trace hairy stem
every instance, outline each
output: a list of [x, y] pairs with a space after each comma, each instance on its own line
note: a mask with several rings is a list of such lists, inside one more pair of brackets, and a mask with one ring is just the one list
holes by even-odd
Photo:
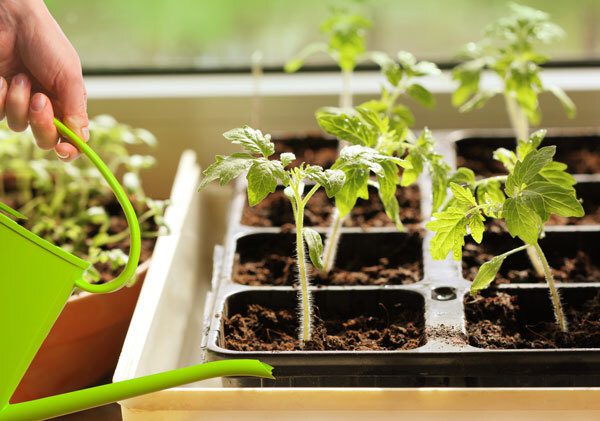
[[312, 334], [312, 307], [309, 286], [309, 282], [306, 264], [306, 260], [303, 233], [304, 204], [301, 195], [295, 190], [295, 200], [295, 204], [293, 207], [296, 226], [296, 236], [297, 266], [300, 286], [299, 293], [300, 309], [301, 313], [300, 340], [302, 348], [305, 343], [311, 340]]
[[545, 275], [545, 270], [542, 262], [537, 252], [533, 246], [528, 246], [527, 249], [527, 254], [529, 258], [531, 264], [538, 277], [546, 276]]
[[335, 262], [341, 234], [341, 228], [346, 217], [341, 217], [338, 208], [335, 206], [332, 216], [333, 220], [328, 229], [324, 252], [324, 261], [321, 273], [325, 275], [329, 273], [333, 269]]
[[536, 242], [533, 246], [541, 262], [542, 262], [545, 276], [550, 292], [551, 299], [556, 322], [562, 332], [566, 332], [568, 331], [566, 318], [565, 317], [559, 295], [551, 269], [543, 252], [538, 243]]
[[518, 104], [515, 98], [506, 94], [505, 97], [506, 107], [509, 117], [517, 142], [519, 140], [527, 140], [529, 137], [529, 123], [527, 117]]

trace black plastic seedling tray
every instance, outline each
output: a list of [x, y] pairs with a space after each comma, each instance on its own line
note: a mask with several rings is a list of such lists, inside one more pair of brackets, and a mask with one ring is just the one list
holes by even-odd
[[[472, 169], [477, 173], [484, 176], [506, 173], [502, 164], [492, 159], [492, 153], [499, 148], [514, 149], [514, 138], [511, 130], [465, 130], [452, 133], [449, 140], [455, 144], [457, 166], [465, 166]], [[584, 128], [580, 129], [557, 129], [549, 130], [543, 144], [547, 146], [556, 145], [556, 151], [555, 160], [567, 164], [572, 174], [598, 174], [591, 167], [595, 164], [600, 165], [600, 131], [596, 128]]]
[[[411, 349], [392, 351], [234, 351], [225, 347], [223, 319], [243, 311], [248, 304], [268, 305], [272, 309], [282, 308], [293, 309], [297, 307], [297, 293], [293, 287], [283, 283], [279, 286], [247, 286], [234, 282], [238, 265], [266, 253], [293, 254], [294, 234], [278, 227], [258, 228], [241, 225], [240, 221], [246, 197], [244, 179], [237, 183], [223, 259], [215, 272], [215, 304], [209, 309], [210, 325], [206, 345], [207, 359], [257, 358], [275, 367], [276, 380], [233, 378], [224, 381], [227, 386], [330, 387], [571, 387], [600, 386], [600, 348], [514, 349], [489, 349], [473, 346], [468, 336], [469, 318], [464, 308], [478, 304], [467, 294], [471, 283], [464, 278], [461, 262], [431, 260], [427, 246], [431, 235], [420, 225], [413, 226], [408, 232], [400, 233], [393, 228], [344, 228], [338, 263], [345, 269], [352, 270], [352, 263], [359, 255], [368, 262], [381, 252], [388, 256], [392, 265], [418, 259], [422, 274], [415, 283], [402, 284], [337, 286], [325, 285], [313, 286], [314, 301], [322, 318], [326, 319], [331, 314], [347, 316], [378, 314], [399, 307], [411, 308], [422, 328], [422, 337], [418, 346]], [[548, 227], [546, 236], [541, 243], [553, 265], [554, 254], [571, 256], [584, 249], [596, 262], [600, 260], [600, 225], [557, 225]], [[526, 283], [501, 284], [489, 289], [484, 294], [508, 293], [520, 302], [519, 319], [532, 324], [553, 320], [546, 283], [533, 281]], [[577, 306], [600, 293], [600, 282], [566, 282], [559, 285], [565, 307]], [[584, 200], [596, 201], [600, 185], [598, 175], [576, 176], [582, 183], [577, 187]], [[426, 220], [430, 210], [428, 180], [422, 176], [418, 183], [421, 191], [421, 210]], [[460, 145], [460, 140], [453, 134], [442, 147], [452, 163], [455, 159], [453, 145]], [[513, 240], [506, 234], [485, 234], [498, 236], [498, 244], [505, 244], [507, 250]], [[507, 268], [519, 269], [522, 256], [515, 255], [513, 261], [505, 261]], [[482, 139], [487, 135], [468, 133], [472, 138]], [[324, 235], [325, 228], [316, 228]], [[552, 252], [559, 247], [560, 253]]]

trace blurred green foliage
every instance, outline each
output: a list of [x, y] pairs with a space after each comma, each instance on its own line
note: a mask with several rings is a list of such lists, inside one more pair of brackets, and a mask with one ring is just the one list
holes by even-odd
[[[306, 0], [302, 1], [278, 0], [46, 0], [47, 5], [79, 52], [85, 68], [175, 68], [179, 67], [222, 68], [249, 66], [251, 53], [261, 49], [265, 66], [281, 66], [305, 44], [319, 40], [318, 24], [328, 16], [331, 7], [348, 5], [350, 0]], [[507, 0], [372, 0], [363, 2], [365, 13], [374, 23], [370, 33], [368, 49], [385, 51], [392, 54], [401, 49], [411, 51], [420, 58], [436, 61], [447, 61], [452, 59], [462, 44], [480, 37], [486, 24], [505, 14]], [[556, 60], [600, 59], [600, 0], [524, 0], [519, 3], [549, 12], [554, 21], [566, 30], [568, 36], [552, 47], [552, 55]], [[331, 65], [326, 56], [315, 56], [309, 63]]]

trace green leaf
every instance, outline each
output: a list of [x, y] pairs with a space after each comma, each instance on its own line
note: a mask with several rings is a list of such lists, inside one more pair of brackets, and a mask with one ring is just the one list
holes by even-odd
[[383, 134], [387, 133], [389, 130], [389, 119], [386, 117], [384, 117], [379, 113], [369, 108], [365, 108], [358, 106], [360, 107], [356, 107], [356, 110], [363, 121], [377, 131], [378, 133]]
[[450, 170], [449, 166], [444, 161], [436, 159], [429, 162], [430, 172], [432, 183], [432, 208], [434, 211], [439, 209], [445, 201], [447, 193], [448, 179], [447, 175]]
[[321, 31], [329, 35], [328, 50], [337, 61], [340, 68], [345, 71], [351, 71], [355, 68], [358, 57], [363, 54], [366, 48], [366, 30], [371, 26], [371, 22], [362, 16], [338, 10], [321, 25]]
[[436, 76], [441, 74], [441, 71], [435, 63], [427, 61], [419, 61], [413, 68], [413, 72], [415, 76]]
[[469, 186], [473, 189], [475, 188], [475, 181], [476, 183], [475, 173], [471, 169], [464, 167], [459, 167], [454, 174], [450, 177], [449, 181], [457, 184]]
[[467, 219], [464, 207], [449, 207], [447, 210], [433, 214], [433, 219], [426, 224], [426, 228], [435, 233], [430, 242], [430, 252], [433, 258], [437, 260], [444, 260], [451, 251], [454, 260], [460, 260], [464, 243], [464, 237], [467, 233]]
[[269, 134], [263, 135], [261, 131], [253, 129], [247, 125], [242, 128], [236, 128], [226, 132], [222, 135], [234, 144], [238, 144], [251, 154], [264, 156], [265, 158], [268, 157], [274, 153], [274, 145], [271, 141], [271, 137]]
[[385, 162], [381, 162], [384, 172], [382, 176], [378, 175], [377, 179], [379, 187], [378, 189], [379, 195], [385, 210], [386, 214], [395, 225], [398, 230], [403, 230], [403, 225], [400, 218], [400, 207], [396, 195], [399, 178], [397, 165], [390, 161]]
[[294, 153], [286, 152], [285, 153], [281, 153], [280, 157], [280, 161], [283, 167], [287, 166], [288, 165], [296, 159], [296, 157]]
[[304, 60], [301, 58], [294, 57], [286, 62], [284, 66], [284, 71], [287, 73], [293, 73], [299, 70], [304, 64]]
[[464, 187], [452, 182], [449, 185], [449, 186], [454, 196], [458, 203], [467, 207], [477, 206], [475, 198], [470, 188]]
[[256, 159], [248, 172], [247, 179], [248, 183], [247, 188], [249, 205], [254, 206], [262, 201], [269, 193], [273, 193], [276, 189], [278, 179], [282, 179], [285, 173], [281, 164], [277, 161], [269, 161], [265, 159]]
[[585, 213], [581, 203], [577, 200], [575, 190], [570, 187], [565, 187], [545, 181], [537, 181], [532, 183], [528, 186], [527, 191], [536, 193], [540, 195], [543, 202], [546, 214], [554, 214], [565, 217], [582, 217]]
[[477, 243], [481, 243], [483, 238], [483, 234], [485, 229], [484, 223], [485, 219], [479, 212], [472, 214], [468, 220], [468, 224], [471, 236]]
[[504, 193], [502, 190], [502, 184], [497, 180], [489, 179], [487, 180], [481, 180], [476, 190], [477, 195], [477, 199], [480, 204], [494, 205], [483, 209], [486, 216], [497, 218], [500, 216], [496, 210], [501, 209], [506, 198]]
[[576, 114], [576, 106], [567, 94], [560, 88], [556, 86], [552, 85], [547, 87], [547, 90], [551, 92], [560, 102], [564, 109], [569, 119], [575, 118]]
[[537, 242], [543, 222], [539, 214], [538, 206], [533, 205], [522, 196], [514, 198], [509, 198], [504, 202], [502, 214], [507, 226], [509, 233], [514, 237], [518, 237], [528, 244], [533, 244]]
[[455, 107], [459, 107], [469, 100], [473, 96], [478, 92], [479, 88], [481, 68], [471, 70], [459, 65], [452, 71], [452, 78], [458, 81], [459, 85], [452, 96], [452, 105]]
[[473, 110], [482, 108], [492, 97], [496, 95], [497, 92], [491, 91], [481, 91], [472, 96], [469, 100], [462, 104], [459, 108], [459, 112], [463, 113], [472, 111]]
[[575, 178], [570, 174], [566, 172], [567, 168], [567, 165], [559, 162], [553, 161], [548, 164], [542, 168], [540, 172], [540, 176], [547, 181], [556, 184], [563, 186], [574, 186], [576, 182]]
[[514, 197], [524, 186], [533, 181], [542, 169], [544, 167], [551, 162], [556, 150], [556, 146], [547, 146], [528, 154], [523, 160], [516, 163], [514, 169], [507, 179], [505, 191], [509, 197]]
[[237, 153], [230, 156], [225, 156], [217, 155], [214, 163], [209, 166], [203, 173], [204, 176], [200, 183], [200, 190], [206, 187], [211, 181], [219, 180], [221, 187], [227, 184], [232, 180], [248, 170], [252, 164], [254, 158], [250, 155], [241, 153]]
[[319, 233], [313, 229], [304, 226], [303, 231], [303, 237], [306, 244], [309, 252], [309, 256], [312, 263], [317, 269], [323, 269], [323, 262], [322, 258], [323, 252], [323, 244], [322, 239]]
[[404, 187], [408, 186], [414, 183], [422, 172], [423, 168], [424, 159], [421, 153], [416, 149], [411, 149], [407, 155], [406, 160], [411, 164], [411, 168], [407, 169], [403, 172], [401, 181], [400, 185]]
[[426, 107], [431, 108], [435, 106], [435, 99], [432, 93], [425, 88], [421, 84], [413, 83], [407, 87], [406, 91], [408, 95], [414, 99], [422, 105]]
[[489, 261], [483, 264], [480, 268], [474, 280], [471, 285], [470, 290], [470, 294], [474, 296], [479, 291], [488, 287], [492, 283], [496, 276], [506, 257], [505, 255], [501, 255], [493, 258]]
[[346, 176], [346, 182], [335, 196], [335, 202], [341, 217], [348, 215], [354, 207], [359, 197], [364, 199], [368, 199], [368, 190], [369, 170], [361, 166], [346, 166], [343, 170]]
[[317, 53], [327, 53], [327, 44], [322, 42], [318, 42], [310, 44], [303, 49], [293, 58], [286, 62], [284, 68], [285, 72], [289, 73], [293, 73], [300, 69], [304, 64], [305, 60], [309, 57]]
[[546, 134], [546, 130], [538, 130], [532, 134], [526, 141], [522, 140], [518, 140], [517, 152], [516, 156], [517, 156], [519, 160], [523, 160], [528, 154], [536, 150], [540, 145], [544, 138]]
[[332, 197], [336, 195], [343, 186], [346, 180], [346, 177], [343, 171], [335, 169], [329, 169], [324, 171], [320, 166], [307, 166], [305, 169], [305, 174], [306, 178], [322, 186], [325, 190], [328, 197]]
[[497, 148], [493, 153], [493, 159], [494, 159], [502, 163], [509, 172], [513, 170], [514, 166], [518, 159], [515, 153], [505, 148]]
[[340, 139], [355, 145], [360, 145], [372, 147], [376, 145], [378, 137], [378, 133], [370, 128], [362, 122], [359, 116], [345, 114], [334, 108], [322, 108], [316, 112], [316, 118], [319, 125], [325, 132]]
[[403, 72], [399, 65], [392, 60], [387, 53], [381, 52], [371, 52], [370, 57], [375, 63], [379, 65], [382, 73], [386, 78], [391, 85], [397, 87], [403, 76]]
[[369, 109], [379, 113], [383, 113], [386, 112], [387, 108], [387, 103], [380, 99], [374, 99], [362, 103], [358, 106], [365, 109]]

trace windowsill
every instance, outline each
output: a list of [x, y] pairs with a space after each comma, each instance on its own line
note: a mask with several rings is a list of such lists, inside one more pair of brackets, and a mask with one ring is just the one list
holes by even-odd
[[[85, 78], [89, 99], [173, 98], [216, 97], [248, 97], [253, 95], [257, 89], [251, 75], [190, 75], [90, 76]], [[341, 88], [341, 80], [338, 73], [326, 72], [322, 73], [270, 74], [263, 75], [260, 81], [259, 92], [263, 97], [326, 95], [337, 95]], [[542, 79], [544, 84], [558, 86], [567, 91], [600, 91], [600, 68], [575, 68], [571, 69], [545, 69]], [[378, 72], [360, 72], [355, 74], [352, 83], [353, 92], [358, 95], [377, 93], [383, 80]], [[455, 89], [455, 82], [451, 80], [450, 71], [445, 71], [442, 76], [421, 78], [421, 83], [435, 94], [449, 94]], [[482, 79], [482, 86], [487, 89], [500, 87], [499, 81], [493, 74], [485, 74]]]

